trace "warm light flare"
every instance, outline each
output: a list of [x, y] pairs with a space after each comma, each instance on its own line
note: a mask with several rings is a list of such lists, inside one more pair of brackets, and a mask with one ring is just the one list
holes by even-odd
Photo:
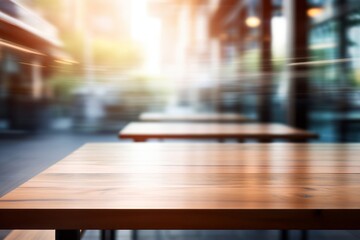
[[258, 17], [254, 16], [250, 16], [252, 17], [248, 17], [245, 21], [246, 25], [251, 28], [255, 28], [260, 26], [261, 22], [261, 21]]
[[307, 12], [307, 15], [312, 18], [318, 17], [318, 16], [322, 14], [324, 10], [322, 8], [318, 7], [312, 7], [314, 8], [310, 8]]
[[73, 65], [78, 63], [78, 62], [70, 60], [53, 60], [57, 63], [67, 65]]
[[6, 41], [1, 39], [0, 42], [0, 46], [8, 47], [9, 48], [23, 52], [32, 54], [37, 55], [44, 56], [46, 55], [42, 53], [36, 50], [35, 50], [25, 47], [9, 42]]

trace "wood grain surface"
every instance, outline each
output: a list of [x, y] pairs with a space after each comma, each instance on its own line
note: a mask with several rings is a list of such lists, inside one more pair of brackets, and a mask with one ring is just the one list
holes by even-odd
[[145, 141], [150, 138], [165, 139], [205, 139], [214, 138], [219, 139], [234, 138], [242, 140], [247, 139], [267, 140], [268, 141], [277, 139], [294, 140], [306, 140], [318, 137], [313, 133], [299, 129], [294, 128], [281, 124], [271, 124], [249, 123], [240, 124], [232, 123], [220, 124], [222, 123], [168, 123], [132, 122], [119, 132], [119, 137], [125, 139], [132, 139], [135, 141]]
[[252, 122], [253, 120], [243, 115], [238, 114], [234, 113], [197, 113], [175, 114], [170, 113], [152, 112], [146, 112], [139, 115], [139, 120], [143, 121], [160, 122]]
[[360, 144], [288, 144], [284, 143], [268, 144], [249, 144], [185, 143], [181, 144], [159, 143], [95, 143], [86, 145], [0, 199], [0, 227], [4, 229], [245, 229], [359, 229], [360, 217]]
[[55, 231], [53, 230], [14, 230], [7, 236], [6, 237], [4, 240], [55, 240]]

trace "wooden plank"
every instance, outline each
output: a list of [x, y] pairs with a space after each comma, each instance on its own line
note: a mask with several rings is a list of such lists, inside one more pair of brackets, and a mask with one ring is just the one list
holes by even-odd
[[139, 115], [139, 120], [143, 121], [156, 122], [239, 122], [252, 122], [253, 120], [243, 115], [232, 113], [194, 113], [180, 114], [176, 114], [156, 112], [146, 112]]
[[294, 128], [281, 124], [270, 124], [248, 123], [241, 124], [229, 123], [225, 124], [217, 123], [160, 123], [138, 122], [132, 122], [119, 132], [119, 137], [123, 139], [132, 139], [136, 141], [144, 141], [151, 138], [166, 139], [172, 138], [173, 139], [207, 139], [211, 138], [222, 139], [229, 138], [267, 140], [268, 141], [276, 139], [295, 140], [305, 140], [313, 138], [317, 138], [317, 135], [308, 131]]
[[144, 143], [105, 143], [103, 144], [88, 144], [0, 199], [0, 228], [7, 229], [180, 229], [359, 229], [360, 215], [360, 144], [236, 144], [198, 143], [194, 144]]

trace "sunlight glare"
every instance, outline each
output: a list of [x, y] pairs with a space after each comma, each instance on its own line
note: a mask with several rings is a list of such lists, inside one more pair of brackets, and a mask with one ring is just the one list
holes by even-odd
[[161, 21], [154, 17], [149, 16], [147, 6], [148, 0], [132, 0], [132, 10], [131, 33], [133, 40], [140, 44], [143, 50], [144, 58], [144, 70], [150, 73], [158, 73], [160, 65], [160, 53], [161, 31]]

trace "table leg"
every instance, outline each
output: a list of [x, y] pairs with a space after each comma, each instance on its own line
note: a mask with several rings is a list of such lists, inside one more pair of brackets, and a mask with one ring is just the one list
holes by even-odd
[[132, 230], [131, 233], [131, 240], [138, 240], [138, 230]]
[[289, 231], [287, 230], [280, 230], [280, 240], [288, 240], [289, 238]]
[[301, 230], [301, 232], [300, 239], [303, 240], [308, 240], [309, 239], [308, 234], [308, 230]]
[[110, 239], [112, 240], [116, 240], [116, 230], [110, 230]]
[[55, 237], [56, 240], [80, 240], [80, 239], [81, 233], [80, 235], [80, 230], [56, 230]]
[[116, 230], [101, 230], [101, 240], [115, 240], [116, 238]]

